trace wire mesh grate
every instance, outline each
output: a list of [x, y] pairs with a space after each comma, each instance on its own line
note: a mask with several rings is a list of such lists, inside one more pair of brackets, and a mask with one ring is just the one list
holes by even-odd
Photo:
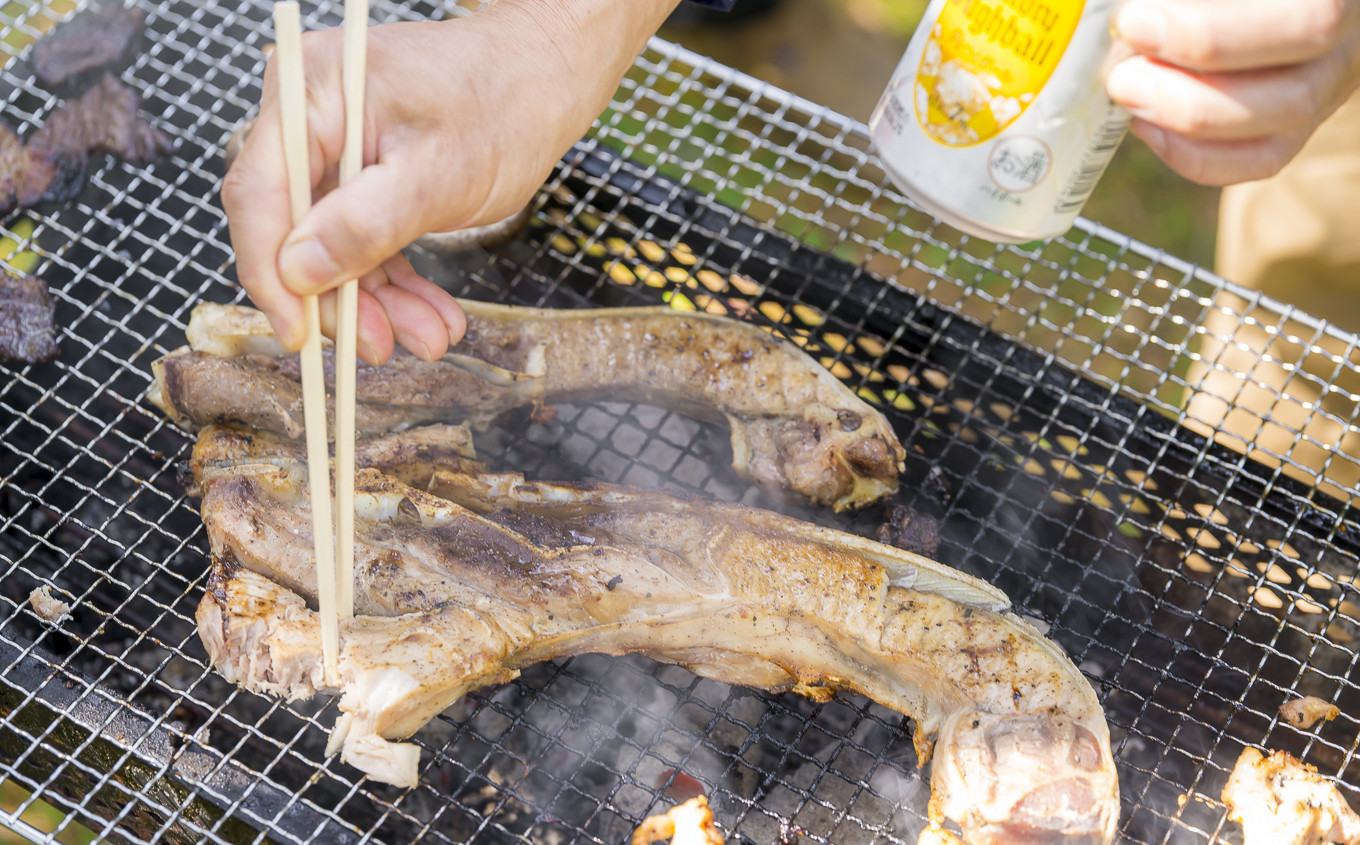
[[[887, 413], [909, 452], [900, 502], [941, 522], [940, 559], [995, 583], [1052, 636], [1098, 686], [1113, 732], [1124, 800], [1120, 837], [1131, 844], [1236, 841], [1217, 794], [1243, 745], [1288, 749], [1315, 765], [1356, 801], [1360, 608], [1356, 512], [1356, 338], [1088, 221], [1055, 241], [1003, 248], [955, 233], [888, 188], [859, 124], [657, 39], [640, 58], [591, 134], [566, 157], [536, 201], [528, 231], [500, 250], [452, 259], [412, 253], [433, 278], [470, 297], [565, 307], [660, 303], [740, 316], [791, 338]], [[122, 841], [617, 843], [691, 777], [704, 786], [732, 842], [912, 843], [924, 820], [927, 791], [902, 717], [859, 698], [820, 704], [726, 686], [638, 658], [583, 657], [535, 667], [517, 681], [470, 695], [421, 732], [422, 785], [406, 792], [372, 783], [322, 754], [334, 702], [279, 703], [237, 690], [211, 672], [193, 626], [207, 565], [205, 532], [178, 476], [190, 442], [145, 405], [151, 361], [179, 345], [194, 302], [239, 300], [218, 193], [221, 145], [254, 107], [269, 33], [269, 3], [205, 4], [149, 1], [149, 46], [123, 74], [177, 145], [173, 155], [146, 168], [105, 161], [74, 203], [0, 219], [11, 267], [31, 266], [57, 299], [63, 357], [53, 365], [7, 366], [0, 379], [0, 774], [33, 794], [0, 822], [39, 837], [19, 817], [39, 797], [99, 835]], [[731, 474], [725, 436], [708, 425], [646, 406], [594, 403], [515, 421], [516, 437], [490, 432], [477, 446], [498, 465], [544, 479], [584, 477], [704, 491], [872, 535], [880, 510], [842, 517], [770, 502]], [[32, 79], [23, 46], [80, 6], [53, 1], [0, 8], [0, 41], [17, 57], [0, 72], [6, 119], [26, 135], [60, 104]], [[1307, 693], [1338, 704], [1343, 715], [1315, 731], [1297, 731], [1275, 715], [1280, 703]], [[378, 21], [464, 14], [455, 4], [374, 2]], [[43, 585], [74, 606], [72, 619], [48, 625], [27, 608], [28, 592]], [[337, 3], [319, 3], [305, 19], [309, 29], [339, 22]]]

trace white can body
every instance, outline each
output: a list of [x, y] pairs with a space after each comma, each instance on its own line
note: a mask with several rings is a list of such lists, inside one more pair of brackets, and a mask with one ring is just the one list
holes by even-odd
[[995, 241], [1019, 243], [1059, 235], [1071, 226], [1127, 131], [1130, 116], [1105, 95], [1103, 81], [1111, 49], [1110, 17], [1117, 0], [933, 0], [869, 122], [874, 145], [892, 181], [925, 209], [963, 231]]

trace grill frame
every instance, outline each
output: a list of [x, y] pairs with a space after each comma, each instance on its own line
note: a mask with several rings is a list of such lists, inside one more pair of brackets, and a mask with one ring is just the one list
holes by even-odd
[[[1338, 703], [1356, 702], [1355, 652], [1309, 622], [1298, 602], [1338, 598], [1321, 616], [1342, 627], [1360, 624], [1340, 603], [1356, 602], [1357, 514], [1316, 488], [1355, 494], [1354, 480], [1325, 478], [1296, 455], [1313, 422], [1350, 425], [1347, 414], [1320, 407], [1282, 450], [1195, 419], [1175, 393], [1205, 393], [1195, 376], [1234, 335], [1214, 336], [1205, 318], [1225, 312], [1336, 364], [1329, 387], [1356, 401], [1344, 383], [1360, 339], [1089, 221], [1050, 243], [1001, 248], [950, 232], [891, 190], [869, 154], [863, 125], [668, 43], [653, 39], [600, 122], [548, 181], [528, 233], [504, 249], [438, 266], [460, 291], [536, 305], [630, 304], [705, 297], [786, 335], [823, 345], [817, 354], [883, 400], [880, 375], [899, 365], [910, 377], [895, 384], [915, 409], [890, 412], [909, 447], [906, 502], [942, 517], [942, 559], [1007, 588], [1020, 611], [1037, 615], [1101, 687], [1115, 734], [1124, 795], [1123, 838], [1131, 843], [1233, 840], [1216, 795], [1241, 744], [1289, 748], [1344, 782], [1356, 783], [1355, 718], [1309, 733], [1281, 725], [1267, 706], [1272, 697], [1329, 687]], [[335, 715], [331, 702], [278, 704], [215, 684], [190, 624], [205, 570], [203, 532], [175, 475], [189, 442], [144, 405], [148, 361], [178, 345], [193, 300], [238, 300], [217, 192], [221, 143], [253, 106], [267, 32], [268, 3], [223, 7], [144, 2], [157, 37], [124, 75], [180, 145], [171, 158], [142, 169], [107, 161], [76, 203], [38, 215], [30, 237], [6, 217], [0, 231], [38, 254], [38, 274], [51, 282], [64, 328], [59, 363], [3, 370], [0, 403], [0, 774], [67, 812], [66, 819], [120, 840], [253, 841], [444, 841], [449, 817], [483, 840], [606, 842], [664, 801], [669, 768], [722, 775], [710, 788], [721, 821], [739, 841], [765, 841], [798, 826], [807, 841], [913, 841], [926, 796], [899, 720], [857, 698], [822, 706], [723, 687], [647, 661], [581, 658], [538, 668], [517, 683], [476, 696], [422, 734], [427, 780], [445, 777], [461, 792], [444, 807], [357, 781], [353, 769], [319, 763], [316, 747]], [[771, 505], [724, 471], [720, 436], [676, 416], [631, 405], [568, 407], [524, 443], [480, 442], [500, 462], [544, 479], [575, 473], [645, 484], [687, 484], [721, 497]], [[17, 61], [0, 72], [7, 113], [25, 135], [57, 105]], [[47, 583], [76, 605], [76, 620], [49, 629], [21, 607], [26, 586]], [[433, 4], [374, 3], [378, 21], [463, 12]], [[790, 508], [806, 518], [866, 534], [874, 519]], [[48, 10], [35, 4], [0, 30], [36, 33]], [[596, 785], [580, 773], [607, 755], [621, 761]], [[337, 4], [320, 4], [304, 25], [337, 24]], [[821, 325], [782, 321], [798, 304], [821, 313]], [[621, 676], [663, 703], [638, 703], [616, 687]], [[622, 712], [651, 730], [624, 731], [606, 718]], [[18, 809], [0, 821], [42, 839]], [[1288, 613], [1252, 601], [1261, 590], [1291, 604]], [[1162, 540], [1124, 545], [1124, 525]], [[1092, 548], [1104, 569], [1081, 570], [1076, 559]], [[1308, 572], [1277, 585], [1271, 566]], [[1119, 651], [1114, 625], [1138, 634]], [[556, 755], [568, 761], [558, 771], [535, 762]], [[1044, 464], [1040, 475], [995, 467]], [[682, 124], [702, 137], [698, 145], [673, 131]], [[1008, 546], [1048, 562], [1016, 562]], [[831, 334], [860, 345], [835, 350]]]

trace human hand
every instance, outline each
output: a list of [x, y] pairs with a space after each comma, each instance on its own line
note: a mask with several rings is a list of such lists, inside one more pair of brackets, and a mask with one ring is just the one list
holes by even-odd
[[1280, 170], [1301, 148], [1313, 131], [1360, 85], [1360, 0], [1130, 0], [1115, 14], [1115, 33], [1138, 54], [1117, 64], [1107, 76], [1106, 89], [1111, 98], [1134, 113], [1132, 131], [1175, 171], [1201, 184], [1223, 185], [1263, 178]]
[[581, 137], [606, 104], [644, 43], [677, 0], [503, 0], [473, 16], [448, 21], [392, 24], [369, 28], [362, 173], [350, 183], [337, 187], [339, 159], [343, 145], [342, 32], [338, 29], [308, 33], [303, 42], [308, 101], [309, 157], [315, 206], [295, 228], [292, 224], [278, 115], [277, 69], [272, 59], [266, 71], [259, 118], [226, 176], [222, 192], [241, 283], [286, 347], [298, 350], [304, 341], [301, 295], [321, 294], [323, 333], [334, 337], [334, 288], [347, 279], [359, 279], [358, 352], [364, 360], [377, 365], [390, 357], [397, 342], [426, 360], [440, 356], [465, 332], [464, 316], [449, 293], [415, 273], [399, 251], [422, 234], [489, 224], [515, 213], [529, 201], [564, 152]]

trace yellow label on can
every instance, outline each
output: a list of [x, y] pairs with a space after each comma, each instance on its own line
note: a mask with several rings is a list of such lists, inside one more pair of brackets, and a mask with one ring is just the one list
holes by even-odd
[[953, 146], [969, 146], [992, 138], [1021, 115], [1048, 81], [1071, 40], [1083, 11], [1085, 0], [947, 0], [924, 49], [916, 80], [915, 101], [917, 118], [926, 132], [937, 141]]

